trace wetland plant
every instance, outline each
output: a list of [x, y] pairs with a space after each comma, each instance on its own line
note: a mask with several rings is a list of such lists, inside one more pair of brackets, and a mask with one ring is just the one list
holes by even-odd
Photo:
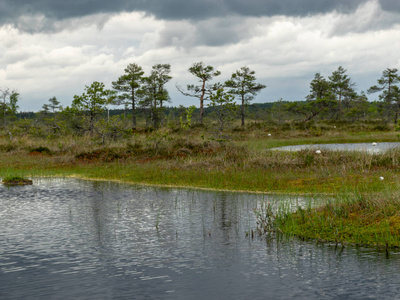
[[158, 212], [156, 221], [156, 225], [155, 225], [157, 232], [159, 229], [159, 223], [161, 218], [161, 214], [162, 213]]
[[2, 183], [5, 185], [9, 186], [22, 185], [32, 185], [32, 180], [30, 180], [20, 176], [8, 176], [4, 178], [3, 179]]
[[260, 235], [264, 235], [273, 232], [275, 232], [277, 228], [276, 225], [276, 217], [273, 211], [272, 206], [270, 202], [267, 202], [266, 204], [262, 206], [260, 210], [255, 209], [254, 212], [256, 214], [257, 224], [257, 231]]
[[266, 214], [262, 214], [263, 218], [258, 218], [262, 223], [261, 229], [265, 228], [271, 230], [278, 231], [290, 236], [296, 236], [302, 239], [312, 239], [321, 242], [325, 242], [346, 245], [365, 245], [381, 247], [386, 249], [400, 246], [400, 202], [397, 195], [384, 193], [366, 194], [351, 194], [338, 195], [335, 199], [328, 200], [324, 205], [313, 208], [309, 207], [303, 210], [300, 206], [295, 212], [281, 213], [277, 211], [275, 220], [268, 216], [268, 208], [265, 210]]

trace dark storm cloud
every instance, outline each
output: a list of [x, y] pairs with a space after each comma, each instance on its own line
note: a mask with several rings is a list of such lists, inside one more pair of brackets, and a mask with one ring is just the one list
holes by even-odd
[[397, 0], [381, 0], [379, 1], [382, 8], [383, 9], [389, 11], [393, 11], [400, 12], [400, 2]]
[[[32, 31], [51, 29], [51, 20], [61, 20], [86, 16], [99, 13], [116, 13], [124, 11], [141, 11], [160, 19], [177, 20], [185, 19], [200, 20], [216, 17], [231, 15], [256, 16], [268, 16], [279, 15], [302, 16], [329, 12], [335, 10], [346, 13], [353, 11], [361, 4], [369, 0], [245, 0], [129, 0], [33, 0], [0, 0], [0, 24], [12, 24], [25, 30], [29, 29], [29, 22], [33, 22], [31, 18], [35, 16], [45, 16], [46, 20], [40, 19], [40, 24], [35, 23]], [[398, 0], [380, 0], [385, 8], [400, 10]]]

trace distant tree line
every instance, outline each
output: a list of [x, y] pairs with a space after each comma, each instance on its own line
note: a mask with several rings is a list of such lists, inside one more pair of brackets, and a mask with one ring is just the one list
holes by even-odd
[[[75, 95], [70, 106], [63, 108], [55, 96], [50, 98], [39, 113], [17, 113], [19, 93], [8, 88], [0, 89], [0, 112], [2, 120], [1, 125], [5, 132], [28, 133], [43, 136], [55, 136], [68, 133], [82, 135], [86, 134], [113, 139], [130, 134], [138, 129], [155, 130], [166, 126], [184, 128], [188, 128], [197, 124], [201, 126], [210, 125], [220, 134], [236, 119], [237, 126], [244, 127], [246, 119], [257, 122], [280, 125], [287, 123], [305, 124], [316, 121], [344, 121], [353, 122], [374, 119], [397, 124], [400, 116], [400, 77], [397, 69], [385, 69], [375, 85], [371, 87], [365, 92], [357, 93], [352, 79], [346, 74], [347, 70], [340, 66], [326, 78], [317, 72], [310, 83], [310, 92], [303, 101], [288, 101], [280, 99], [273, 103], [251, 104], [255, 97], [266, 86], [257, 82], [254, 71], [245, 66], [233, 73], [224, 83], [212, 81], [222, 73], [211, 66], [198, 61], [187, 70], [193, 75], [196, 82], [183, 87], [176, 85], [177, 89], [185, 96], [198, 98], [199, 107], [169, 107], [170, 97], [165, 85], [172, 79], [170, 64], [157, 64], [152, 67], [150, 74], [146, 75], [141, 66], [134, 63], [130, 64], [124, 69], [124, 73], [112, 82], [112, 89], [106, 89], [104, 83], [95, 81], [84, 89], [82, 95]], [[377, 100], [369, 103], [366, 94], [378, 94]]]

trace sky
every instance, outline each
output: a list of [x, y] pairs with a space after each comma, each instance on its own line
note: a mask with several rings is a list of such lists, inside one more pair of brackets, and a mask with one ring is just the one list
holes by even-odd
[[[16, 89], [21, 95], [19, 103], [20, 111], [37, 111], [55, 95], [63, 106], [70, 106], [74, 95], [82, 95], [85, 87], [95, 81], [103, 82], [108, 87], [123, 74], [126, 66], [131, 63], [140, 64], [148, 75], [152, 66], [158, 63], [167, 63], [171, 65], [173, 79], [167, 85], [172, 101], [170, 105], [198, 105], [196, 98], [182, 96], [176, 89], [176, 85], [196, 84], [197, 79], [187, 71], [193, 63], [202, 61], [206, 65], [210, 65], [222, 72], [213, 82], [222, 82], [228, 79], [232, 73], [246, 65], [256, 72], [257, 81], [267, 86], [252, 102], [259, 103], [276, 101], [281, 98], [288, 101], [304, 100], [309, 92], [310, 83], [317, 71], [327, 78], [341, 65], [356, 84], [357, 92], [365, 91], [376, 82], [386, 68], [400, 68], [400, 1], [396, 0], [153, 0], [0, 0], [0, 88]], [[376, 100], [378, 95], [369, 95], [369, 100]]]

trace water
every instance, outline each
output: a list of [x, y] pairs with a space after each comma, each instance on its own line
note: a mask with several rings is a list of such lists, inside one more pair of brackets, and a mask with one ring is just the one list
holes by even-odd
[[269, 150], [297, 151], [311, 149], [317, 150], [318, 149], [322, 150], [341, 151], [363, 151], [371, 153], [381, 153], [393, 149], [400, 148], [400, 142], [384, 142], [380, 143], [376, 143], [374, 146], [373, 143], [354, 143], [332, 144], [321, 144], [301, 145], [284, 146], [282, 147], [272, 148]]
[[[400, 287], [400, 256], [398, 252], [391, 252], [389, 257], [375, 249], [348, 247], [344, 248], [295, 240], [280, 240], [246, 236], [246, 232], [256, 228], [253, 208], [260, 206], [263, 201], [287, 201], [281, 197], [202, 191], [135, 187], [118, 184], [83, 181], [73, 179], [61, 180], [34, 180], [34, 186], [0, 187], [0, 299], [289, 299], [394, 299], [399, 297]], [[293, 203], [303, 205], [308, 200], [298, 197], [292, 197]]]

